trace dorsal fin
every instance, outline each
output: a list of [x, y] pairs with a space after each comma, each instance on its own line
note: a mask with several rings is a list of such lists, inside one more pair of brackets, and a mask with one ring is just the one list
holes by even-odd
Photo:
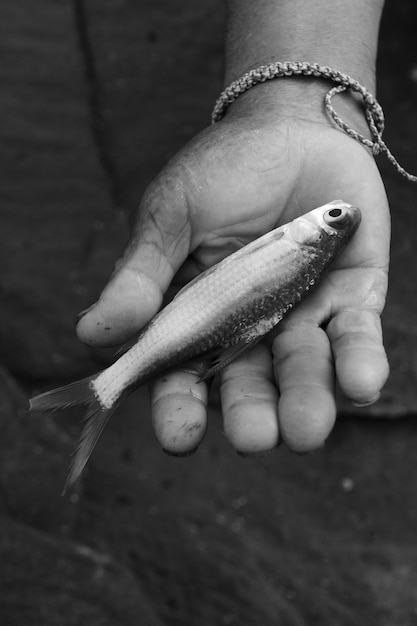
[[256, 239], [229, 255], [211, 267], [199, 274], [180, 289], [175, 296], [174, 299], [178, 297], [179, 295], [184, 293], [192, 286], [197, 283], [203, 278], [211, 274], [222, 264], [230, 261], [231, 256], [235, 260], [249, 255], [261, 248], [273, 242], [277, 241], [283, 237], [287, 229], [286, 224], [269, 232]]

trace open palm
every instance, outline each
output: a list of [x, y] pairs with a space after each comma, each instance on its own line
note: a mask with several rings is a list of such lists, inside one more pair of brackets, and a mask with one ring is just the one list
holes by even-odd
[[[222, 373], [220, 391], [226, 435], [240, 454], [257, 454], [273, 448], [281, 438], [294, 450], [307, 451], [321, 445], [332, 428], [336, 415], [334, 395], [335, 377], [345, 394], [356, 404], [374, 402], [388, 374], [379, 317], [386, 299], [389, 246], [389, 212], [383, 185], [372, 156], [360, 145], [326, 123], [286, 117], [271, 125], [233, 117], [203, 131], [166, 166], [144, 195], [136, 228], [126, 254], [96, 305], [79, 321], [78, 336], [91, 345], [119, 344], [138, 331], [160, 308], [164, 294], [174, 280], [187, 280], [261, 234], [337, 197], [362, 209], [362, 223], [353, 241], [333, 266], [316, 291], [278, 326], [278, 333], [228, 366]], [[152, 389], [153, 420], [156, 434], [164, 449], [174, 454], [187, 454], [198, 446], [205, 432], [207, 389], [192, 372], [177, 370], [154, 382]]]

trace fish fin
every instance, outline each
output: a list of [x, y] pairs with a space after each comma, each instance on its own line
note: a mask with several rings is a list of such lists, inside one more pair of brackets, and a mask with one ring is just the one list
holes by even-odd
[[199, 381], [202, 382], [210, 378], [222, 370], [237, 358], [246, 352], [260, 341], [261, 337], [260, 336], [249, 340], [242, 340], [235, 344], [227, 348], [213, 359], [209, 368], [199, 375]]
[[102, 406], [94, 393], [91, 383], [99, 374], [92, 377], [86, 378], [56, 389], [41, 394], [29, 400], [29, 412], [33, 414], [51, 412], [76, 406], [86, 406], [85, 424], [80, 439], [79, 443], [74, 455], [64, 489], [64, 493], [78, 478], [82, 472], [109, 418], [115, 407], [108, 409]]
[[82, 379], [64, 386], [45, 392], [29, 400], [29, 413], [40, 413], [53, 412], [60, 409], [65, 409], [73, 406], [82, 405], [89, 405], [94, 397], [94, 393], [91, 387], [91, 383], [98, 375]]
[[189, 288], [199, 282], [202, 278], [207, 276], [214, 272], [217, 267], [217, 265], [213, 265], [213, 266], [207, 269], [201, 273], [196, 276], [183, 286], [175, 295], [173, 299], [173, 301], [177, 299], [178, 297], [179, 296], [186, 292]]
[[[265, 234], [242, 247], [223, 259], [224, 262], [231, 257], [235, 260], [253, 253], [253, 252], [269, 243], [275, 242], [283, 237], [287, 229], [287, 225], [283, 225]], [[192, 286], [215, 271], [217, 271], [219, 264], [223, 262], [221, 260], [218, 264], [214, 265], [195, 277], [185, 285], [178, 291], [173, 299], [174, 300], [180, 295], [184, 293]]]
[[78, 445], [74, 453], [65, 484], [63, 494], [71, 487], [80, 476], [91, 455], [96, 444], [116, 406], [114, 406], [109, 409], [104, 407], [99, 403], [98, 399], [94, 397], [90, 404], [86, 415], [84, 419], [85, 423], [80, 437]]
[[272, 230], [267, 232], [259, 237], [255, 239], [233, 253], [234, 259], [247, 256], [260, 248], [262, 248], [271, 243], [274, 243], [280, 240], [285, 234], [288, 229], [288, 225], [285, 224]]
[[115, 358], [119, 358], [127, 352], [136, 344], [138, 340], [139, 334], [135, 334], [135, 335], [120, 345], [115, 352], [114, 355]]

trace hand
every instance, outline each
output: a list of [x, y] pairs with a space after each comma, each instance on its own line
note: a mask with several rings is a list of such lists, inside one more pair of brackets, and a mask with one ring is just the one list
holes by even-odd
[[[220, 395], [226, 436], [237, 451], [246, 455], [266, 452], [282, 440], [292, 449], [303, 453], [322, 445], [335, 422], [336, 410], [334, 395], [335, 379], [352, 403], [365, 404], [375, 400], [389, 373], [379, 318], [385, 302], [389, 247], [389, 211], [384, 188], [372, 156], [363, 146], [330, 125], [318, 106], [307, 103], [279, 110], [259, 103], [260, 94], [245, 95], [234, 104], [223, 121], [203, 131], [168, 164], [150, 186], [142, 199], [137, 223], [130, 245], [96, 305], [80, 320], [77, 331], [81, 339], [92, 346], [118, 345], [134, 334], [160, 309], [164, 294], [176, 276], [186, 281], [243, 245], [271, 229], [329, 201], [340, 198], [361, 208], [362, 222], [358, 233], [313, 294], [279, 325], [277, 336], [258, 346], [228, 366], [221, 375]], [[193, 451], [203, 439], [206, 423], [207, 387], [190, 372], [178, 370], [155, 381], [151, 393], [154, 429], [164, 450], [179, 455]]]

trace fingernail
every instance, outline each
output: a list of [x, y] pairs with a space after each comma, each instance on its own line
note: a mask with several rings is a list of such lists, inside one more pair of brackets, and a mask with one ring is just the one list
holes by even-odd
[[95, 307], [97, 303], [93, 303], [92, 305], [87, 308], [83, 310], [75, 316], [75, 325], [77, 325], [82, 318], [90, 311]]
[[188, 451], [180, 452], [175, 452], [162, 448], [163, 452], [169, 456], [177, 457], [180, 458], [184, 457], [188, 457], [194, 454], [198, 449], [198, 447]]
[[377, 393], [373, 398], [367, 401], [363, 402], [361, 402], [351, 401], [352, 405], [358, 408], [365, 407], [371, 405], [377, 401], [380, 397], [380, 393]]
[[270, 456], [273, 452], [275, 448], [272, 449], [264, 451], [250, 452], [244, 452], [237, 450], [236, 449], [236, 453], [239, 457], [247, 459], [252, 459], [265, 457]]
[[325, 441], [314, 447], [308, 449], [302, 450], [291, 450], [294, 454], [301, 457], [309, 455], [310, 456], [314, 454], [314, 453], [318, 453], [322, 451], [323, 450], [325, 446]]

